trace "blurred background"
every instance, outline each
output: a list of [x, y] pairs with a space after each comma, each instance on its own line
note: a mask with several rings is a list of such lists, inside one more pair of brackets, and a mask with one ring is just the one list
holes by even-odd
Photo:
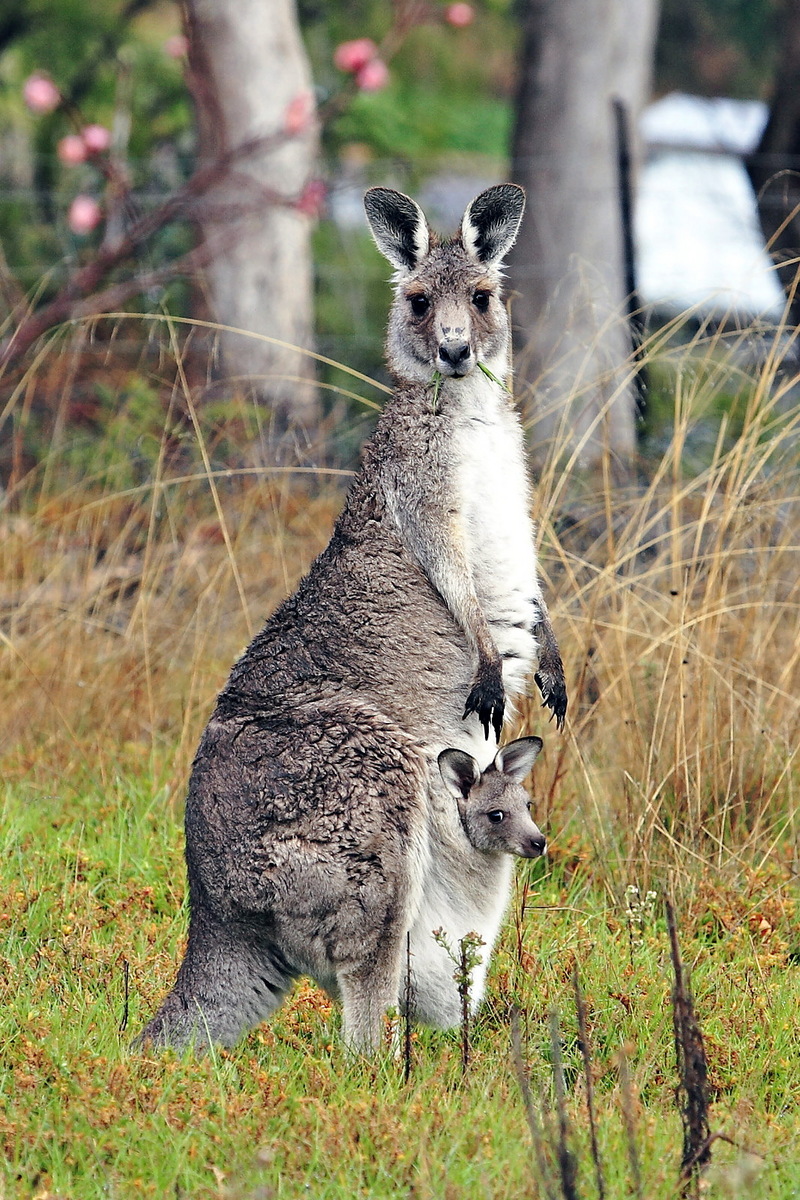
[[[83, 448], [127, 411], [135, 423], [160, 421], [169, 399], [154, 372], [166, 342], [181, 346], [188, 383], [220, 427], [223, 458], [238, 463], [235, 422], [247, 410], [250, 455], [351, 464], [380, 394], [354, 382], [353, 369], [386, 384], [381, 361], [387, 269], [367, 237], [360, 199], [366, 186], [380, 182], [417, 196], [435, 226], [451, 233], [470, 199], [484, 186], [510, 177], [528, 188], [528, 213], [508, 270], [516, 341], [516, 390], [530, 427], [535, 466], [542, 468], [556, 440], [577, 471], [592, 473], [605, 454], [621, 482], [662, 451], [671, 426], [677, 350], [702, 332], [729, 354], [730, 372], [689, 443], [699, 465], [725, 411], [735, 428], [750, 367], [763, 361], [776, 326], [785, 325], [780, 357], [792, 370], [797, 191], [794, 173], [800, 152], [800, 4], [795, 0], [507, 0], [321, 3], [287, 0], [7, 0], [0, 18], [0, 336], [5, 404], [0, 442], [0, 481], [13, 488], [57, 438]], [[67, 321], [83, 340], [22, 405], [9, 400], [32, 365], [31, 355]], [[217, 328], [137, 321], [107, 314], [148, 314], [217, 324]], [[244, 405], [236, 419], [218, 405], [238, 398]]]

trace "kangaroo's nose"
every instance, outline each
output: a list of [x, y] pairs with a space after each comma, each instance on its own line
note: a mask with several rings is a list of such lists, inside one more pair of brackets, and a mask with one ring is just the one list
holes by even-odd
[[470, 346], [468, 342], [464, 341], [444, 341], [440, 344], [438, 352], [441, 361], [455, 368], [464, 363], [470, 356]]
[[531, 853], [531, 857], [535, 857], [542, 856], [545, 852], [547, 843], [544, 835], [540, 833], [531, 837], [529, 842]]

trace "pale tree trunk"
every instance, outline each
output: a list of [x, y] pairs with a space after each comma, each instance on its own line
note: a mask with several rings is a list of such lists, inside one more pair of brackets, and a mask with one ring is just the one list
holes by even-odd
[[[318, 145], [313, 119], [297, 134], [240, 157], [201, 204], [199, 224], [212, 255], [205, 275], [212, 314], [218, 323], [310, 350], [313, 336], [313, 300], [309, 217], [291, 205], [301, 196], [313, 172]], [[185, 0], [191, 84], [197, 110], [200, 161], [211, 161], [254, 139], [279, 135], [286, 127], [287, 110], [294, 100], [295, 116], [302, 108], [297, 99], [306, 95], [313, 110], [311, 73], [299, 32], [294, 0]], [[220, 332], [220, 376], [241, 381], [261, 404], [268, 436], [275, 440], [297, 435], [303, 442], [313, 434], [318, 416], [313, 360], [294, 350], [256, 337]]]
[[631, 335], [625, 312], [626, 294], [619, 195], [614, 100], [626, 105], [632, 129], [649, 91], [657, 17], [657, 0], [528, 0], [513, 145], [513, 179], [527, 188], [528, 206], [520, 236], [510, 259], [517, 387], [532, 421], [534, 459], [541, 465], [555, 443], [566, 453], [578, 451], [577, 466], [593, 469], [608, 449], [622, 478], [635, 452], [636, 430]]

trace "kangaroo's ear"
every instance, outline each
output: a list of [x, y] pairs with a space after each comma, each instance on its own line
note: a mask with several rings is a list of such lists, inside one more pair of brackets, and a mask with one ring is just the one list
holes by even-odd
[[493, 762], [496, 769], [517, 782], [521, 781], [531, 769], [543, 746], [543, 740], [536, 736], [520, 738], [499, 749]]
[[480, 771], [476, 760], [468, 753], [455, 749], [446, 749], [439, 754], [438, 759], [439, 768], [444, 782], [449, 792], [459, 800], [467, 798], [471, 789], [480, 780]]
[[480, 263], [489, 266], [498, 265], [514, 243], [518, 232], [525, 206], [525, 191], [516, 184], [503, 184], [488, 189], [477, 196], [468, 207], [462, 220], [461, 232], [463, 243], [468, 253]]
[[416, 202], [402, 193], [387, 188], [375, 187], [365, 192], [364, 203], [368, 223], [378, 248], [394, 267], [403, 273], [413, 270], [428, 253], [430, 242], [430, 231], [424, 215]]

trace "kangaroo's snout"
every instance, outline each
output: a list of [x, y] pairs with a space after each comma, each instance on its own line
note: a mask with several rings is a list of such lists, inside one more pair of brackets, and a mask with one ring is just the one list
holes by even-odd
[[546, 850], [547, 844], [545, 836], [540, 831], [528, 839], [526, 852], [523, 856], [529, 858], [534, 858], [543, 856]]
[[474, 368], [474, 358], [470, 344], [463, 340], [445, 339], [438, 346], [438, 367], [443, 374], [461, 377], [467, 374]]

